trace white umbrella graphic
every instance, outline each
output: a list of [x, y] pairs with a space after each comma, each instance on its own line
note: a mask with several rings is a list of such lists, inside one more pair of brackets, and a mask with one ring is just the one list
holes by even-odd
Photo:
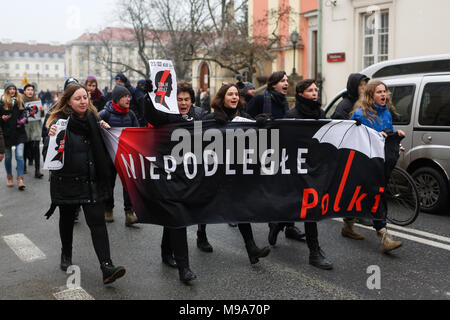
[[384, 138], [382, 134], [364, 125], [356, 125], [356, 122], [352, 120], [334, 120], [319, 129], [313, 137], [321, 143], [328, 143], [334, 146], [338, 149], [344, 148], [360, 152], [371, 158], [385, 158], [384, 145]]

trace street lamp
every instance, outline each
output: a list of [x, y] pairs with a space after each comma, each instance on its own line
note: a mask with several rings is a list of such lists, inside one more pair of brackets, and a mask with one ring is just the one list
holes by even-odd
[[296, 46], [300, 38], [300, 37], [297, 31], [295, 30], [291, 33], [290, 38], [290, 39], [293, 45], [293, 49], [294, 53], [293, 58], [293, 70], [292, 75], [296, 75], [295, 60]]

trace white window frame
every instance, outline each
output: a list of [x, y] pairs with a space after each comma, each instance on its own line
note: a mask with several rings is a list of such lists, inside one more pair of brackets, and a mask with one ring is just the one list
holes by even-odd
[[[389, 10], [382, 10], [369, 14], [363, 14], [362, 19], [362, 67], [365, 68], [371, 65], [365, 65], [365, 59], [369, 57], [373, 57], [373, 64], [390, 59], [389, 58], [390, 40], [389, 42], [390, 24], [389, 22], [391, 18]], [[380, 54], [380, 44], [379, 39], [381, 35], [387, 35], [387, 52], [383, 54]], [[366, 34], [366, 25], [368, 22], [368, 18], [373, 16], [374, 22], [374, 32], [370, 34]], [[387, 15], [388, 20], [387, 25], [387, 31], [381, 30], [382, 22], [382, 15]], [[372, 52], [368, 54], [366, 52], [366, 39], [372, 38]]]

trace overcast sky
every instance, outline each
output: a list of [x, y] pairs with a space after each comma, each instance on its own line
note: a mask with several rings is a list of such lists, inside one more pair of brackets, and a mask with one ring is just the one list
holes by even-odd
[[86, 31], [95, 32], [106, 26], [115, 26], [119, 25], [116, 20], [115, 8], [117, 0], [15, 0], [2, 3], [3, 12], [0, 19], [0, 40], [7, 39], [19, 42], [26, 42], [30, 40], [47, 43], [54, 41], [65, 43], [77, 38]]

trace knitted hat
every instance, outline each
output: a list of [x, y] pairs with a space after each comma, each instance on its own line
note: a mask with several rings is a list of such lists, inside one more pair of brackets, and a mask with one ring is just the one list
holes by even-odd
[[124, 83], [127, 83], [128, 81], [128, 80], [124, 74], [119, 72], [115, 77], [115, 80], [119, 80]]
[[255, 89], [255, 87], [252, 83], [248, 82], [244, 82], [244, 87], [240, 90], [241, 94], [245, 94], [250, 90]]
[[128, 89], [121, 85], [116, 85], [113, 90], [112, 93], [112, 100], [113, 102], [117, 102], [123, 97], [127, 95], [131, 96], [131, 95]]
[[15, 84], [11, 82], [7, 82], [4, 86], [4, 88], [5, 92], [8, 88], [13, 87], [17, 90], [17, 88]]

